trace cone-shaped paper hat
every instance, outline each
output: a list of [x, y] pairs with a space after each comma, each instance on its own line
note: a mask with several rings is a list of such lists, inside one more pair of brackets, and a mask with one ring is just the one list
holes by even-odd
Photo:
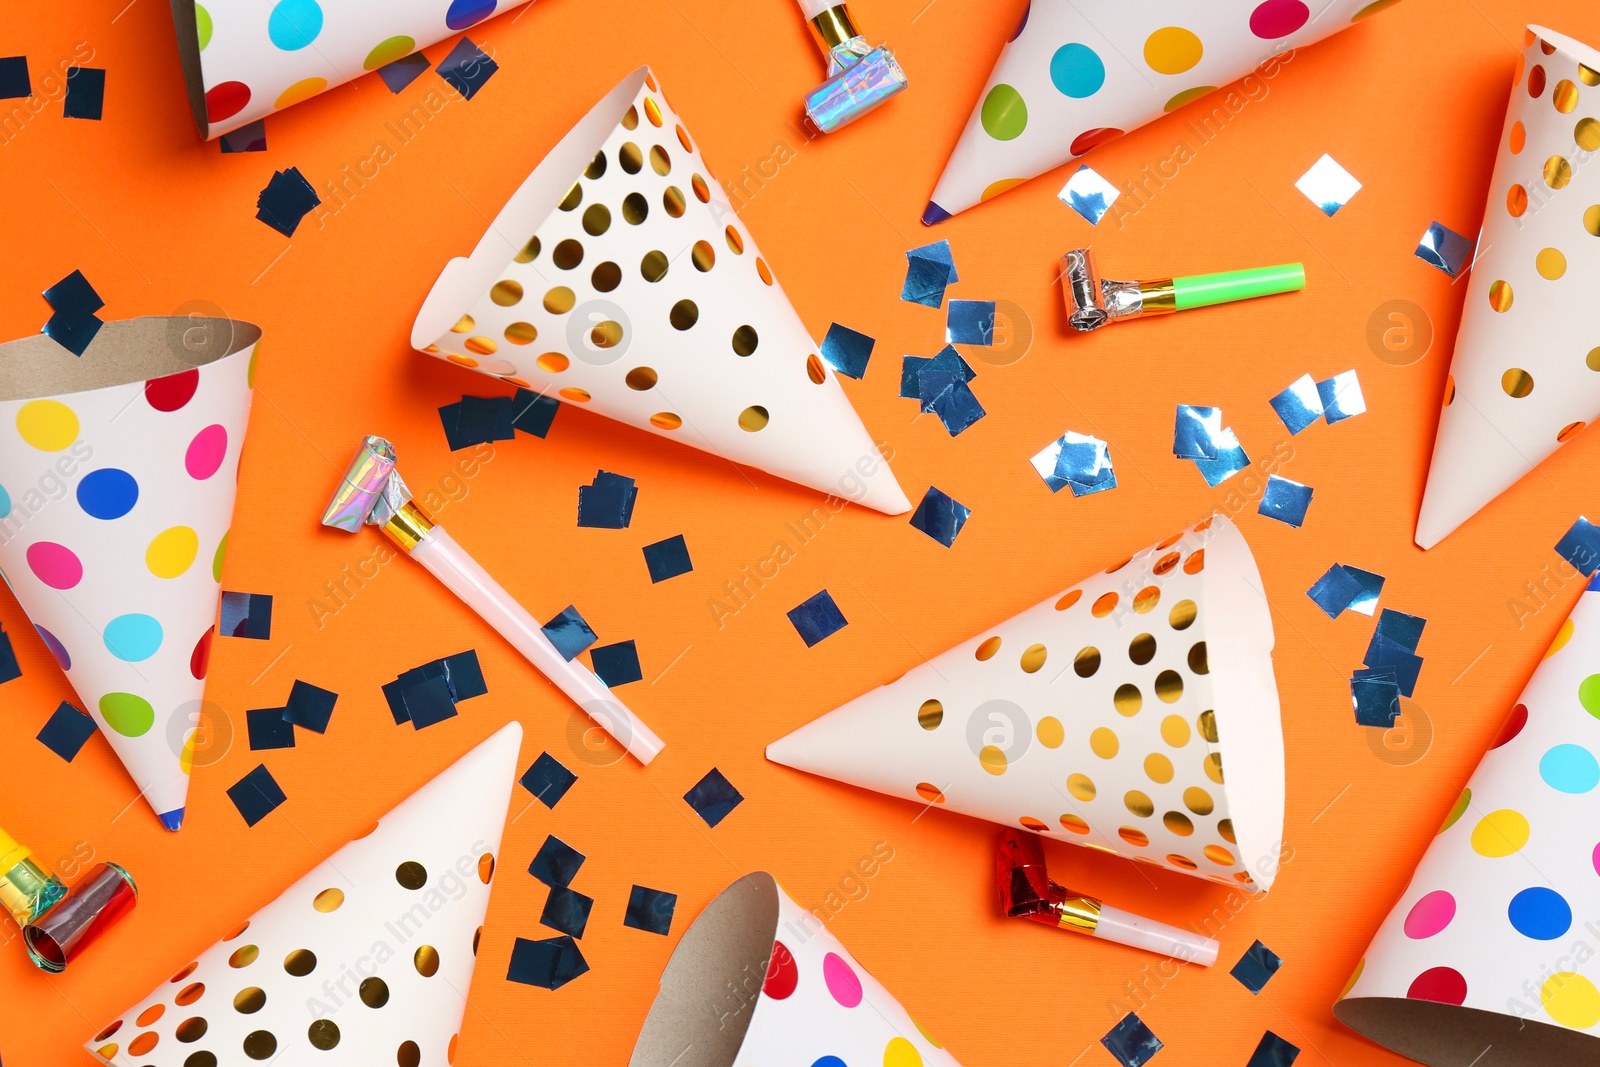
[[515, 721], [504, 727], [382, 818], [365, 836], [350, 842], [85, 1044], [116, 1067], [189, 1067], [202, 1062], [220, 1067], [244, 1067], [266, 1060], [286, 1064], [441, 1066], [454, 1061], [523, 732]]
[[1219, 515], [1043, 602], [768, 746], [768, 759], [819, 775], [1101, 849], [1255, 891], [1269, 888], [1276, 869], [1284, 806], [1283, 747], [1271, 653], [1274, 641], [1267, 601], [1250, 550], [1236, 526]]
[[1396, 2], [1387, 0], [1213, 0], [1197, 4], [1173, 0], [1033, 0], [1000, 57], [980, 99], [941, 176], [922, 221], [933, 224], [991, 198], [1234, 81], [1297, 48], [1318, 41]]
[[1403, 895], [1378, 931], [1334, 1012], [1344, 1024], [1401, 1054], [1436, 1067], [1529, 1067], [1600, 1062], [1600, 846], [1600, 641], [1600, 586], [1597, 580], [1583, 593], [1471, 779], [1454, 803]]
[[416, 348], [519, 386], [557, 397], [664, 437], [894, 515], [911, 506], [758, 249], [646, 67], [628, 76], [572, 129], [521, 185], [468, 259], [453, 259], [435, 284], [412, 330]]
[[888, 991], [866, 971], [814, 916], [797, 906], [767, 873], [759, 872], [741, 877], [706, 907], [675, 950], [662, 977], [660, 990], [630, 1060], [630, 1067], [738, 1067], [748, 1064], [884, 1064], [890, 1067], [959, 1067], [958, 1062], [923, 1030]]
[[204, 137], [210, 140], [400, 59], [466, 29], [500, 11], [520, 6], [525, 0], [277, 0], [171, 0], [180, 56], [194, 117]]
[[1530, 27], [1505, 121], [1441, 416], [1415, 538], [1420, 547], [1431, 548], [1600, 415], [1600, 340], [1593, 328], [1592, 299], [1600, 287], [1600, 181], [1600, 168], [1589, 165], [1600, 148], [1600, 52], [1541, 27]]
[[81, 358], [42, 335], [0, 346], [0, 572], [148, 801], [170, 830], [181, 824], [190, 775], [190, 739], [199, 720], [241, 451], [245, 435], [259, 328], [233, 320], [153, 317], [107, 323]]

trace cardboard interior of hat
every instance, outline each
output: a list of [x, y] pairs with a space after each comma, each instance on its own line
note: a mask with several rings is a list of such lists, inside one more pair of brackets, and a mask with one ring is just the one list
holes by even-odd
[[1546, 1067], [1557, 1064], [1600, 1063], [1600, 1042], [1593, 1036], [1529, 1018], [1417, 999], [1371, 997], [1343, 1000], [1334, 1005], [1334, 1014], [1341, 1022], [1374, 1041], [1430, 1067]]
[[118, 386], [161, 377], [204, 366], [251, 347], [259, 340], [262, 331], [255, 325], [231, 319], [175, 316], [139, 318], [105, 323], [82, 358], [75, 355], [43, 334], [0, 345], [0, 402], [56, 396]]

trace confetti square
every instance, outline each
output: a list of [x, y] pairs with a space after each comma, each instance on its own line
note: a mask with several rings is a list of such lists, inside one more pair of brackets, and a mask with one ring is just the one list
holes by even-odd
[[1415, 256], [1452, 278], [1460, 276], [1472, 257], [1475, 242], [1434, 220], [1424, 233], [1415, 251]]
[[249, 827], [253, 827], [287, 800], [286, 795], [263, 763], [257, 767], [225, 791]]
[[1363, 592], [1362, 585], [1339, 564], [1334, 564], [1308, 591], [1307, 595], [1332, 619], [1338, 618]]
[[1053, 493], [1070, 486], [1075, 497], [1116, 487], [1115, 476], [1110, 460], [1108, 445], [1097, 438], [1069, 431], [1031, 458], [1031, 464]]
[[1217, 458], [1213, 460], [1202, 459], [1193, 461], [1209, 486], [1213, 488], [1250, 466], [1250, 460], [1240, 444], [1233, 430], [1229, 427], [1224, 429], [1217, 440], [1218, 452]]
[[415, 52], [379, 67], [377, 72], [392, 94], [399, 94], [418, 77], [432, 65], [421, 52]]
[[610, 688], [642, 680], [642, 672], [634, 640], [628, 640], [614, 644], [596, 647], [591, 650], [591, 660], [595, 674]]
[[547, 752], [543, 752], [518, 781], [548, 808], [554, 808], [578, 780], [576, 775], [569, 770]]
[[1269, 981], [1282, 965], [1282, 959], [1260, 941], [1256, 940], [1230, 971], [1231, 975], [1253, 994], [1259, 994]]
[[457, 424], [458, 436], [472, 444], [513, 440], [515, 435], [513, 423], [514, 413], [512, 397], [491, 397], [463, 396], [460, 403]]
[[1270, 475], [1257, 513], [1297, 528], [1301, 527], [1313, 495], [1313, 488], [1276, 475]]
[[453, 700], [459, 702], [487, 694], [488, 689], [476, 651], [470, 649], [437, 661], [442, 669], [442, 675], [449, 687]]
[[714, 768], [684, 795], [684, 799], [709, 826], [713, 828], [726, 818], [744, 799], [742, 795], [718, 769]]
[[219, 143], [221, 153], [230, 154], [266, 151], [268, 147], [264, 120], [260, 119], [221, 135]]
[[1317, 383], [1317, 388], [1325, 410], [1325, 421], [1330, 425], [1366, 412], [1366, 407], [1356, 371], [1351, 370]]
[[288, 722], [319, 734], [325, 733], [338, 698], [337, 694], [297, 679], [294, 683], [287, 703], [283, 711], [283, 718]]
[[624, 920], [624, 926], [664, 936], [669, 935], [677, 900], [677, 894], [635, 885], [631, 889]]
[[77, 356], [82, 356], [104, 324], [103, 320], [92, 314], [76, 319], [68, 319], [59, 313], [50, 318], [42, 329], [43, 333]]
[[403, 725], [409, 721], [409, 712], [406, 706], [403, 694], [404, 684], [397, 680], [386, 684], [381, 687], [387, 704], [396, 725]]
[[270, 640], [271, 632], [273, 599], [271, 595], [223, 591], [220, 600], [220, 632], [223, 636], [256, 640]]
[[285, 720], [285, 708], [247, 709], [247, 727], [250, 749], [256, 751], [294, 748], [296, 743], [293, 723]]
[[97, 725], [91, 717], [64, 700], [53, 713], [37, 736], [37, 740], [65, 761], [71, 763], [83, 746], [97, 730]]
[[643, 552], [652, 584], [657, 583], [694, 571], [684, 536], [681, 534], [643, 547]]
[[25, 98], [31, 96], [31, 85], [26, 56], [11, 56], [0, 58], [0, 99], [8, 99]]
[[102, 117], [106, 74], [104, 69], [77, 67], [68, 67], [67, 72], [67, 84], [64, 102], [64, 117], [99, 121]]
[[21, 677], [22, 673], [9, 635], [0, 631], [0, 685]]
[[1245, 1067], [1292, 1067], [1300, 1053], [1300, 1049], [1273, 1032], [1266, 1031]]
[[105, 307], [105, 302], [79, 269], [73, 272], [45, 290], [42, 295], [62, 322], [71, 323], [86, 318]]
[[1220, 408], [1179, 404], [1176, 408], [1173, 453], [1178, 459], [1197, 459], [1216, 460], [1218, 456], [1223, 432]]
[[1119, 190], [1107, 180], [1087, 165], [1083, 165], [1071, 175], [1066, 184], [1058, 194], [1058, 198], [1092, 225], [1097, 225], [1121, 194]]
[[812, 647], [845, 627], [848, 623], [828, 591], [825, 589], [787, 613], [788, 618], [807, 646]]
[[1163, 1048], [1162, 1043], [1136, 1015], [1130, 1012], [1109, 1032], [1101, 1040], [1102, 1045], [1125, 1067], [1141, 1067]]
[[1364, 657], [1364, 665], [1372, 670], [1391, 670], [1401, 696], [1412, 697], [1424, 660], [1413, 652], [1387, 637], [1382, 633], [1374, 633]]
[[436, 72], [467, 100], [471, 100], [498, 70], [498, 65], [468, 38], [463, 37], [438, 65]]
[[1593, 575], [1600, 566], [1600, 529], [1581, 515], [1554, 547], [1557, 552], [1580, 573], [1586, 576]]
[[911, 250], [905, 254], [910, 258], [916, 258], [934, 262], [942, 266], [945, 272], [945, 284], [954, 284], [960, 280], [954, 260], [952, 247], [947, 239], [942, 239]]
[[1325, 153], [1294, 185], [1320, 210], [1329, 217], [1334, 216], [1362, 186], [1351, 174]]
[[1400, 696], [1399, 684], [1394, 680], [1392, 669], [1357, 670], [1351, 680], [1352, 701], [1358, 725], [1390, 729], [1400, 712], [1398, 701]]
[[945, 339], [947, 343], [983, 346], [992, 346], [997, 303], [993, 301], [961, 300], [952, 299], [949, 304]]
[[593, 898], [563, 886], [552, 886], [540, 918], [541, 924], [576, 938], [583, 936], [594, 902]]
[[1344, 571], [1357, 582], [1361, 591], [1349, 605], [1347, 609], [1369, 616], [1374, 616], [1385, 580], [1384, 576], [1347, 565], [1343, 565]]
[[516, 429], [542, 439], [546, 437], [561, 403], [554, 398], [519, 388], [512, 398], [513, 410], [513, 424]]
[[1379, 617], [1376, 633], [1392, 641], [1408, 651], [1415, 652], [1427, 622], [1426, 619], [1390, 609], [1384, 609]]
[[570, 605], [542, 628], [543, 632], [563, 658], [569, 662], [597, 640], [597, 636], [574, 606]]
[[971, 514], [971, 509], [959, 503], [937, 488], [930, 486], [910, 520], [911, 525], [947, 548], [951, 546]]
[[1305, 374], [1268, 402], [1292, 435], [1297, 435], [1311, 425], [1323, 419], [1325, 413], [1319, 391], [1316, 384], [1309, 374]]
[[564, 935], [540, 941], [531, 941], [519, 937], [515, 941], [508, 968], [507, 979], [513, 982], [554, 990], [587, 972], [589, 968], [572, 936]]
[[292, 237], [304, 216], [321, 203], [320, 197], [298, 168], [293, 167], [276, 172], [258, 196], [256, 218], [287, 237]]
[[908, 253], [908, 268], [901, 295], [901, 300], [933, 308], [942, 306], [948, 281], [947, 269], [941, 263], [912, 256]]
[[551, 887], [563, 887], [568, 886], [586, 860], [585, 855], [553, 836], [548, 836], [529, 867], [529, 873], [537, 880]]
[[577, 525], [581, 528], [624, 529], [630, 525], [638, 490], [632, 478], [600, 470], [590, 485], [580, 486]]
[[420, 730], [459, 715], [446, 680], [440, 675], [405, 684], [400, 691], [408, 716], [415, 730]]
[[874, 338], [834, 322], [829, 328], [820, 349], [821, 358], [838, 373], [856, 379], [861, 379], [865, 373], [876, 342]]
[[988, 414], [966, 382], [953, 381], [924, 403], [924, 410], [933, 412], [939, 419], [951, 437], [958, 436]]

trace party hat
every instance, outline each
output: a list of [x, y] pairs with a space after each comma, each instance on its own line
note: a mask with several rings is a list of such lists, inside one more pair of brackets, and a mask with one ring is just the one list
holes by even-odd
[[512, 721], [383, 817], [365, 836], [354, 839], [86, 1043], [88, 1049], [116, 1067], [243, 1067], [265, 1059], [285, 1064], [441, 1066], [454, 1060], [516, 768], [522, 729]]
[[[276, 0], [270, 4], [254, 0], [171, 0], [180, 60], [195, 120], [206, 140], [215, 138], [365, 74], [393, 64], [384, 76], [406, 84], [429, 65], [418, 51], [462, 31], [495, 14], [521, 5], [529, 0]], [[490, 72], [494, 62], [480, 53], [463, 64], [472, 81], [474, 67]], [[441, 64], [441, 72], [451, 69], [449, 56]]]
[[908, 512], [910, 504], [789, 301], [647, 67], [624, 79], [563, 138], [515, 193], [467, 259], [453, 259], [436, 282], [413, 327], [412, 344], [423, 351], [526, 389], [552, 395], [655, 434], [888, 513]]
[[1334, 1011], [1341, 1022], [1398, 1053], [1437, 1067], [1529, 1067], [1600, 1062], [1600, 963], [1594, 947], [1600, 935], [1600, 759], [1600, 581], [1593, 582], [1581, 596], [1465, 788], [1458, 795], [1400, 899], [1374, 937]]
[[0, 572], [143, 794], [170, 831], [181, 825], [212, 640], [239, 463], [250, 407], [259, 328], [227, 319], [149, 317], [105, 324], [80, 358], [43, 335], [0, 345]]
[[896, 999], [832, 936], [815, 916], [796, 905], [767, 872], [742, 876], [708, 905], [684, 936], [662, 975], [661, 987], [630, 1059], [630, 1067], [732, 1067], [745, 1064], [876, 1065], [891, 1067], [958, 1067], [957, 1061], [908, 1015]]
[[1415, 536], [1420, 547], [1431, 548], [1600, 415], [1600, 338], [1595, 337], [1589, 303], [1600, 284], [1600, 251], [1593, 247], [1600, 225], [1600, 169], [1589, 165], [1600, 146], [1600, 51], [1540, 27], [1529, 27], [1499, 144], [1476, 260], [1473, 266]]
[[[1036, 0], [1028, 6], [1000, 58], [922, 216], [925, 224], [937, 223], [1020, 184], [1262, 68], [1260, 78], [1275, 77], [1299, 47], [1318, 41], [1397, 2], [1384, 0], [1208, 0], [1204, 4], [1172, 0]], [[1245, 97], [1231, 91], [1212, 112], [1198, 115], [1194, 124], [1215, 134], [1257, 91], [1247, 84]]]
[[1253, 891], [1269, 889], [1277, 866], [1284, 804], [1283, 744], [1271, 655], [1274, 640], [1267, 601], [1249, 547], [1236, 527], [1220, 514], [1074, 586], [768, 746], [767, 757], [776, 762], [894, 796], [1024, 828]]

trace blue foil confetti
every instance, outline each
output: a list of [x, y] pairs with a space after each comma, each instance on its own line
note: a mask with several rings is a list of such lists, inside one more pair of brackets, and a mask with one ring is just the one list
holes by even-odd
[[22, 671], [9, 635], [0, 630], [0, 684], [12, 681], [22, 676]]
[[1593, 575], [1600, 566], [1600, 530], [1585, 517], [1581, 515], [1554, 547], [1556, 552], [1584, 576]]
[[26, 98], [31, 96], [31, 84], [26, 56], [0, 57], [0, 99], [9, 99]]
[[1250, 460], [1238, 440], [1233, 430], [1229, 428], [1224, 428], [1217, 442], [1218, 454], [1216, 459], [1202, 459], [1193, 461], [1209, 486], [1213, 488], [1250, 466]]
[[467, 100], [471, 100], [477, 93], [498, 70], [498, 64], [468, 38], [463, 37], [437, 66], [437, 73]]
[[1253, 994], [1259, 994], [1282, 965], [1282, 960], [1269, 948], [1257, 939], [1244, 954], [1230, 971], [1231, 975]]
[[1374, 633], [1364, 657], [1364, 665], [1371, 670], [1390, 670], [1402, 696], [1412, 697], [1424, 660], [1412, 651], [1380, 633]]
[[1294, 185], [1327, 216], [1332, 217], [1345, 205], [1362, 186], [1354, 177], [1328, 155], [1324, 154]]
[[937, 488], [930, 486], [910, 520], [911, 525], [947, 548], [951, 546], [971, 514], [971, 509], [959, 503]]
[[544, 634], [560, 654], [569, 662], [598, 639], [596, 634], [573, 605], [569, 606], [542, 627]]
[[1300, 1049], [1273, 1032], [1266, 1031], [1245, 1067], [1292, 1067], [1300, 1053]]
[[521, 777], [518, 782], [548, 808], [553, 809], [577, 781], [578, 777], [547, 752], [543, 752]]
[[271, 595], [223, 591], [220, 600], [220, 624], [219, 632], [222, 636], [258, 640], [270, 640], [271, 634], [273, 599]]
[[284, 708], [250, 709], [246, 711], [249, 746], [252, 751], [283, 749], [295, 747], [294, 725], [284, 718]]
[[379, 67], [377, 72], [392, 94], [399, 94], [432, 65], [420, 51], [408, 55]]
[[905, 254], [910, 258], [922, 259], [938, 264], [944, 268], [944, 281], [946, 285], [959, 282], [959, 275], [953, 257], [953, 251], [947, 238], [910, 250]]
[[590, 485], [579, 487], [577, 526], [581, 528], [626, 529], [630, 524], [638, 492], [634, 479], [600, 469]]
[[966, 382], [953, 381], [924, 404], [924, 410], [931, 412], [937, 416], [951, 437], [958, 436], [988, 414]]
[[1400, 712], [1398, 701], [1400, 696], [1399, 684], [1394, 680], [1392, 669], [1357, 670], [1351, 680], [1352, 701], [1358, 725], [1388, 729], [1392, 727]]
[[447, 682], [441, 675], [403, 683], [400, 692], [409, 720], [415, 729], [419, 730], [457, 716], [459, 713]]
[[519, 388], [512, 398], [513, 414], [513, 424], [516, 429], [542, 439], [546, 437], [561, 403], [554, 398]]
[[1375, 632], [1394, 642], [1408, 651], [1415, 652], [1427, 622], [1424, 618], [1385, 608], [1380, 616]]
[[1459, 277], [1471, 259], [1474, 249], [1473, 241], [1437, 221], [1432, 221], [1423, 235], [1415, 251], [1415, 256], [1452, 278]]
[[97, 729], [95, 720], [68, 702], [63, 701], [52, 714], [36, 737], [38, 741], [66, 762], [72, 762]]
[[901, 295], [901, 300], [936, 309], [942, 305], [949, 280], [947, 266], [936, 261], [917, 257], [908, 252], [908, 268]]
[[635, 641], [628, 640], [605, 646], [599, 646], [590, 650], [594, 673], [610, 688], [642, 680], [642, 672]]
[[1331, 425], [1367, 411], [1356, 370], [1351, 370], [1316, 384], [1325, 412], [1325, 421]]
[[1302, 526], [1313, 495], [1313, 488], [1277, 475], [1270, 475], [1258, 509], [1258, 513], [1297, 528]]
[[714, 768], [683, 796], [689, 805], [712, 829], [726, 818], [745, 798], [718, 769]]
[[1101, 1043], [1123, 1067], [1142, 1067], [1164, 1046], [1135, 1013], [1130, 1012], [1109, 1032], [1101, 1039]]
[[569, 934], [538, 941], [516, 938], [508, 966], [507, 979], [513, 982], [553, 990], [557, 989], [587, 972], [590, 968], [573, 938]]
[[470, 649], [435, 662], [442, 667], [442, 674], [450, 689], [452, 699], [458, 702], [487, 694], [488, 688], [475, 650]]
[[664, 936], [669, 935], [677, 900], [676, 894], [633, 884], [624, 918], [624, 926]]
[[229, 154], [266, 151], [268, 147], [264, 119], [260, 119], [223, 134], [219, 139], [220, 153]]
[[64, 117], [99, 121], [102, 117], [106, 74], [104, 69], [80, 67], [67, 67], [67, 84], [64, 102]]
[[1179, 404], [1176, 409], [1173, 450], [1174, 456], [1180, 459], [1197, 459], [1216, 460], [1218, 456], [1223, 431], [1220, 408]]
[[585, 855], [553, 836], [548, 836], [529, 866], [529, 872], [535, 879], [551, 887], [564, 887], [570, 884], [586, 859]]
[[1092, 225], [1097, 225], [1120, 195], [1120, 191], [1107, 180], [1087, 165], [1083, 165], [1071, 175], [1057, 197]]
[[808, 648], [812, 647], [845, 627], [848, 623], [828, 591], [824, 589], [787, 613], [789, 620]]
[[472, 444], [487, 443], [514, 439], [514, 413], [512, 397], [491, 397], [463, 396], [460, 405], [457, 426], [458, 434], [469, 439]]
[[654, 584], [694, 571], [684, 536], [681, 534], [643, 547], [643, 552], [651, 581]]
[[106, 304], [79, 269], [67, 276], [45, 290], [43, 296], [54, 312], [42, 329], [43, 333], [80, 357], [104, 323], [94, 314]]
[[541, 924], [576, 938], [582, 938], [594, 902], [593, 898], [564, 886], [552, 886], [540, 918]]
[[1325, 412], [1318, 387], [1309, 374], [1305, 374], [1268, 402], [1292, 435], [1297, 435], [1311, 425], [1323, 419]]
[[1385, 583], [1385, 576], [1343, 564], [1344, 571], [1361, 586], [1361, 593], [1348, 605], [1348, 609], [1372, 617], [1376, 611], [1381, 591]]
[[829, 328], [819, 351], [822, 359], [838, 373], [856, 379], [861, 379], [866, 371], [876, 342], [874, 338], [834, 322]]
[[283, 791], [266, 767], [262, 763], [225, 791], [248, 827], [252, 827], [285, 802], [287, 798]]
[[297, 679], [292, 687], [289, 699], [283, 711], [283, 718], [288, 722], [319, 734], [325, 733], [338, 698], [337, 694]]
[[1363, 592], [1362, 585], [1339, 564], [1334, 564], [1308, 591], [1308, 595], [1331, 619], [1335, 619], [1353, 603]]
[[287, 237], [292, 237], [304, 216], [321, 203], [320, 197], [298, 168], [293, 167], [276, 172], [258, 196], [256, 218]]
[[997, 303], [993, 301], [965, 300], [952, 299], [948, 307], [945, 339], [947, 343], [981, 346], [992, 346]]
[[44, 326], [42, 332], [75, 355], [82, 356], [104, 323], [98, 316], [92, 315], [68, 322], [59, 315], [53, 315]]
[[404, 684], [396, 680], [385, 684], [381, 688], [395, 724], [399, 726], [409, 722], [409, 713], [404, 700], [403, 694]]
[[1075, 498], [1116, 487], [1116, 481], [1107, 443], [1097, 438], [1070, 430], [1031, 458], [1030, 463], [1053, 492], [1070, 487]]

